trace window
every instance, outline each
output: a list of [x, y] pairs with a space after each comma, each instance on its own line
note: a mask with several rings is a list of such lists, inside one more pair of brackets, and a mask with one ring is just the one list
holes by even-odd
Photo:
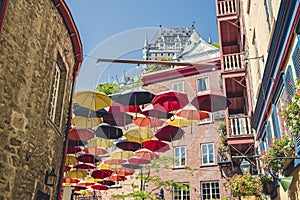
[[289, 101], [292, 94], [293, 95], [295, 93], [294, 80], [293, 78], [291, 66], [288, 66], [287, 71], [286, 69], [286, 74], [284, 76], [284, 85], [286, 93], [286, 97]]
[[268, 151], [272, 142], [272, 137], [273, 139], [271, 129], [270, 122], [268, 122], [264, 125], [263, 134], [262, 132], [262, 137], [260, 147], [261, 145], [261, 151], [266, 150]]
[[202, 92], [209, 91], [210, 89], [209, 83], [209, 79], [208, 77], [205, 77], [197, 79], [197, 90], [198, 92]]
[[183, 94], [184, 90], [184, 81], [179, 81], [181, 82], [176, 82], [172, 84], [172, 89], [175, 91], [182, 92]]
[[221, 199], [220, 198], [220, 192], [219, 183], [217, 182], [202, 182], [201, 185], [202, 200]]
[[300, 35], [298, 35], [298, 42], [296, 46], [292, 55], [292, 58], [294, 66], [297, 79], [299, 79], [300, 77], [300, 43], [299, 38], [300, 40]]
[[[282, 88], [278, 99], [276, 103], [276, 107], [277, 113], [278, 115], [278, 112], [282, 111], [285, 107], [284, 104], [285, 106], [286, 98], [283, 90]], [[286, 133], [284, 126], [284, 122], [282, 118], [280, 117], [278, 117], [278, 121], [281, 135], [285, 133]]]
[[176, 187], [176, 185], [173, 189], [173, 200], [190, 200], [189, 188], [189, 184], [187, 183], [180, 183], [184, 185], [181, 187]]
[[203, 144], [201, 145], [202, 161], [202, 165], [213, 164], [214, 164], [214, 144], [212, 143], [208, 143], [210, 144]]
[[271, 30], [271, 23], [273, 22], [273, 18], [274, 18], [272, 9], [271, 4], [271, 0], [264, 0], [264, 4], [267, 18], [268, 26], [269, 30]]
[[176, 160], [175, 163], [175, 167], [179, 167], [187, 165], [186, 164], [186, 148], [185, 146], [181, 146], [179, 147], [175, 147], [174, 150], [174, 156]]

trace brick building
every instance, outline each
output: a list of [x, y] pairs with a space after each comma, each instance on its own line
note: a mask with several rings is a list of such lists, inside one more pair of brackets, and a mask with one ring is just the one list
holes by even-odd
[[[0, 166], [0, 199], [57, 199], [61, 183], [59, 179], [63, 169], [63, 158], [65, 143], [65, 136], [70, 96], [73, 91], [76, 78], [82, 62], [82, 48], [78, 32], [69, 10], [64, 1], [52, 0], [41, 1], [25, 0], [18, 1], [14, 0], [0, 0], [0, 92], [0, 116], [1, 153]], [[56, 183], [52, 186], [47, 184], [46, 178], [50, 171], [54, 173], [57, 179]]]

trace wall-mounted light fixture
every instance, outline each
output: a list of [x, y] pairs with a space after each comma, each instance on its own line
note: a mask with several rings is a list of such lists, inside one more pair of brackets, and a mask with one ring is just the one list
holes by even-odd
[[52, 186], [54, 186], [56, 182], [57, 176], [54, 171], [55, 171], [53, 168], [51, 172], [47, 171], [46, 170], [45, 181], [45, 185]]
[[240, 168], [243, 174], [247, 174], [250, 173], [251, 163], [246, 160], [243, 160], [240, 164]]

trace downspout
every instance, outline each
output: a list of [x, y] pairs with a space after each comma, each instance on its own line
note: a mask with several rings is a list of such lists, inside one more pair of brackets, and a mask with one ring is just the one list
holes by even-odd
[[6, 15], [8, 4], [8, 0], [4, 0], [2, 3], [2, 6], [0, 3], [0, 39], [2, 35], [2, 30], [4, 22], [5, 17]]

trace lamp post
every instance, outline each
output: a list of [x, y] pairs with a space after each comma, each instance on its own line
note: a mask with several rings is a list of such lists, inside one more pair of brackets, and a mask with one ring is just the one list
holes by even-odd
[[251, 172], [250, 171], [251, 166], [250, 162], [246, 161], [248, 160], [243, 160], [240, 164], [240, 168], [243, 174], [247, 174]]

